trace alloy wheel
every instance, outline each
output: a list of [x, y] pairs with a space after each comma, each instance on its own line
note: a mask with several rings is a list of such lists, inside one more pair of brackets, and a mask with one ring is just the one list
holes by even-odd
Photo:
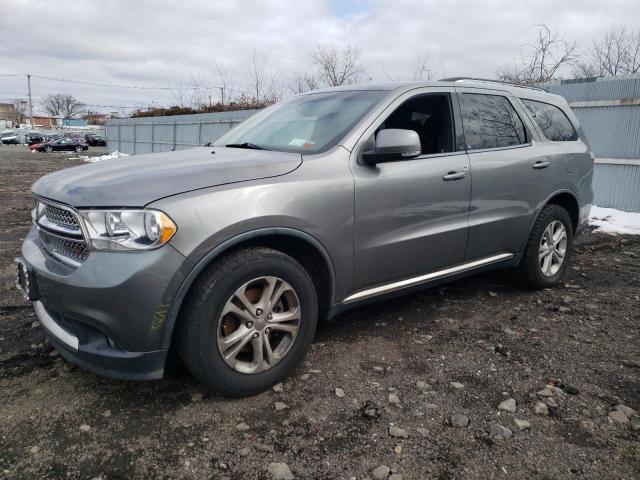
[[543, 233], [539, 248], [539, 266], [544, 276], [551, 277], [556, 275], [563, 265], [567, 249], [568, 241], [567, 232], [563, 223], [557, 220], [553, 220], [547, 227]]
[[254, 279], [238, 288], [227, 301], [218, 320], [217, 331], [217, 343], [218, 349], [225, 363], [237, 372], [249, 374], [263, 372], [273, 367], [288, 354], [299, 332], [301, 318], [299, 298], [292, 286], [281, 278], [270, 276], [265, 276]]

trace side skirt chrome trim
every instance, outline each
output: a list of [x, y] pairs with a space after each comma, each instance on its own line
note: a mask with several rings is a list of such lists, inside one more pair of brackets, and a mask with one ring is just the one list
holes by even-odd
[[411, 278], [368, 289], [357, 292], [343, 300], [343, 304], [351, 303], [356, 301], [391, 292], [414, 286], [433, 280], [470, 270], [515, 257], [510, 253], [503, 253], [470, 262], [416, 277]]

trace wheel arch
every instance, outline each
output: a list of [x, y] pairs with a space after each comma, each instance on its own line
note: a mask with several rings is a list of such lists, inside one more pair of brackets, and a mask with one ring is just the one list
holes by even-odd
[[246, 232], [227, 240], [214, 248], [195, 264], [180, 286], [167, 316], [162, 343], [163, 348], [169, 348], [171, 343], [176, 324], [185, 299], [196, 279], [214, 262], [221, 257], [240, 247], [269, 247], [287, 254], [303, 265], [312, 278], [318, 294], [319, 308], [319, 318], [326, 316], [334, 300], [335, 282], [335, 273], [332, 261], [324, 246], [313, 236], [303, 231], [284, 227], [274, 227], [258, 229]]
[[[579, 224], [580, 209], [578, 201], [575, 195], [569, 191], [562, 191], [555, 194], [546, 201], [543, 207], [551, 204], [560, 206], [566, 210], [572, 221], [573, 234], [575, 235]], [[536, 220], [542, 209], [542, 207], [536, 216]]]
[[529, 227], [527, 235], [523, 242], [521, 249], [521, 253], [529, 238], [536, 222], [544, 207], [551, 204], [563, 207], [568, 213], [572, 221], [573, 234], [575, 234], [579, 224], [579, 204], [576, 196], [571, 190], [559, 190], [550, 195], [546, 200], [541, 203], [534, 216]]

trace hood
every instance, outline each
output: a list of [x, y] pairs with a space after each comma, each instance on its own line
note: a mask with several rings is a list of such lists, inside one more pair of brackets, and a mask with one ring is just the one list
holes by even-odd
[[32, 187], [33, 194], [76, 207], [141, 207], [161, 198], [199, 189], [225, 184], [278, 176], [291, 172], [302, 163], [301, 154], [294, 153], [219, 147], [199, 147], [192, 149], [117, 158], [61, 170], [42, 177]]

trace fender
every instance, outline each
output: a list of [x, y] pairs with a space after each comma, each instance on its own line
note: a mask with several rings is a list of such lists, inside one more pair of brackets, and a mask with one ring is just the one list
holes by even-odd
[[[551, 194], [543, 201], [539, 205], [536, 209], [535, 213], [528, 229], [527, 235], [523, 241], [521, 245], [520, 251], [518, 252], [518, 256], [521, 254], [531, 234], [531, 232], [542, 210], [549, 202], [552, 198], [560, 194], [566, 193], [571, 195], [575, 200], [579, 207], [580, 205], [579, 200], [575, 192], [567, 189], [562, 189], [555, 191]], [[575, 236], [576, 232], [573, 232]]]
[[296, 237], [306, 241], [313, 245], [321, 254], [329, 270], [331, 282], [330, 299], [332, 304], [334, 299], [335, 277], [335, 273], [332, 261], [328, 253], [322, 244], [313, 236], [305, 232], [296, 229], [285, 227], [269, 227], [248, 231], [226, 240], [214, 248], [195, 264], [180, 286], [177, 292], [168, 314], [165, 324], [162, 344], [162, 348], [169, 348], [171, 343], [172, 334], [183, 302], [193, 283], [198, 276], [213, 260], [223, 254], [234, 246], [251, 239], [270, 235], [279, 234]]

